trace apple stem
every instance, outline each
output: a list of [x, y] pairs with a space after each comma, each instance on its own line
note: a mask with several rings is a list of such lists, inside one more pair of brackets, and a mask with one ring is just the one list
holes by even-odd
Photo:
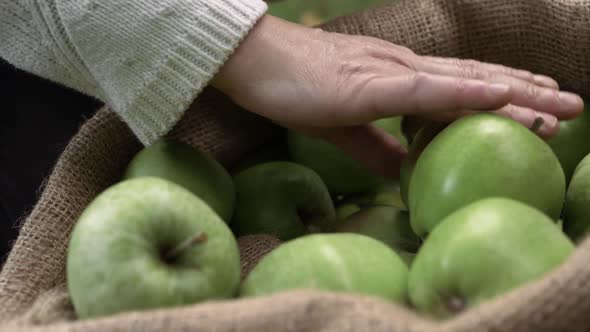
[[175, 247], [174, 247], [165, 254], [164, 259], [167, 261], [171, 261], [173, 260], [193, 245], [205, 242], [208, 240], [207, 234], [203, 232], [200, 232], [185, 240]]
[[534, 121], [530, 129], [532, 131], [536, 133], [541, 127], [544, 123], [545, 122], [543, 118], [539, 117], [537, 117]]

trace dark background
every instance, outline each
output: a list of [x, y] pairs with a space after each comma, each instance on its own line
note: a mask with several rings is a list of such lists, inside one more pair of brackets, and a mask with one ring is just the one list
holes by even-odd
[[42, 182], [49, 174], [57, 158], [69, 140], [74, 135], [84, 119], [90, 117], [100, 106], [99, 102], [71, 90], [16, 69], [0, 60], [0, 262], [4, 261], [9, 248], [17, 235], [17, 224], [32, 208], [38, 197], [38, 191]]

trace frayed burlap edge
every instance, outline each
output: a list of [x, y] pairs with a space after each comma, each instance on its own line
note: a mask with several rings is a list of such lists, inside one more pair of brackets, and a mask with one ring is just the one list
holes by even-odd
[[[435, 324], [401, 307], [368, 297], [301, 290], [267, 297], [201, 304], [182, 308], [123, 314], [98, 320], [69, 322], [67, 296], [63, 289], [65, 258], [68, 235], [78, 214], [91, 199], [119, 177], [123, 166], [140, 147], [127, 128], [109, 110], [103, 110], [85, 124], [65, 150], [49, 180], [40, 200], [28, 218], [0, 276], [0, 328], [9, 331], [203, 331], [511, 331], [590, 331], [590, 241], [584, 242], [563, 266], [538, 281], [525, 286], [442, 324]], [[420, 54], [473, 58], [527, 69], [555, 77], [563, 88], [588, 96], [590, 80], [590, 0], [499, 1], [495, 0], [411, 0], [337, 19], [322, 26], [326, 30], [373, 36], [407, 46]], [[259, 119], [251, 118], [214, 92], [203, 95], [171, 136], [184, 140], [213, 154], [225, 163], [229, 163], [254, 145], [259, 133], [272, 132], [272, 126]], [[31, 307], [43, 313], [44, 319], [31, 314]], [[47, 326], [35, 326], [35, 322], [54, 322]], [[65, 311], [61, 316], [53, 309]]]

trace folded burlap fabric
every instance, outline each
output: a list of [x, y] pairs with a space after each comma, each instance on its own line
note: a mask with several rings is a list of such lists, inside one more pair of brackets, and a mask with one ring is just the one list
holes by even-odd
[[[563, 266], [543, 278], [443, 323], [430, 321], [406, 308], [370, 297], [305, 290], [292, 291], [260, 298], [208, 302], [185, 307], [123, 314], [95, 320], [77, 321], [65, 287], [65, 261], [70, 232], [82, 210], [98, 193], [118, 181], [125, 166], [141, 147], [128, 128], [109, 109], [102, 109], [83, 126], [64, 151], [50, 176], [34, 209], [24, 221], [20, 235], [0, 275], [0, 331], [127, 331], [134, 332], [171, 331], [336, 331], [499, 331], [522, 332], [555, 331], [590, 331], [590, 241], [584, 242]], [[563, 88], [587, 96], [590, 82], [590, 0], [409, 0], [336, 19], [323, 25], [325, 30], [372, 36], [404, 45], [421, 54], [470, 58], [522, 68], [555, 77]], [[224, 164], [230, 165], [255, 146], [273, 136], [277, 129], [269, 123], [237, 107], [211, 88], [197, 100], [181, 122], [170, 135], [212, 154]], [[260, 257], [253, 248], [269, 249], [272, 243], [263, 236], [261, 245], [248, 241], [246, 257]], [[243, 266], [252, 267], [246, 261]]]

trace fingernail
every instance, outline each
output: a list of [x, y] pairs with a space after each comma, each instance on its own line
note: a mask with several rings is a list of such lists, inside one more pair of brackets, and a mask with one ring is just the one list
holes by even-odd
[[491, 84], [489, 87], [490, 92], [495, 95], [505, 95], [509, 92], [510, 88], [510, 86], [505, 84], [497, 83], [493, 83], [495, 84]]
[[558, 123], [557, 117], [546, 114], [542, 114], [541, 116], [544, 120], [544, 122], [543, 127], [546, 129], [551, 129], [556, 127]]
[[539, 85], [543, 86], [557, 89], [559, 88], [559, 84], [553, 79], [547, 76], [541, 75], [534, 75], [534, 82]]
[[558, 122], [557, 118], [551, 115], [544, 113], [536, 112], [535, 115], [543, 119], [543, 124], [540, 128], [540, 132], [542, 133], [542, 136], [546, 136], [551, 135], [555, 132], [556, 127], [558, 126]]
[[568, 92], [559, 92], [558, 96], [561, 102], [562, 102], [569, 108], [579, 110], [583, 108], [584, 104], [584, 103], [581, 97], [575, 94]]

